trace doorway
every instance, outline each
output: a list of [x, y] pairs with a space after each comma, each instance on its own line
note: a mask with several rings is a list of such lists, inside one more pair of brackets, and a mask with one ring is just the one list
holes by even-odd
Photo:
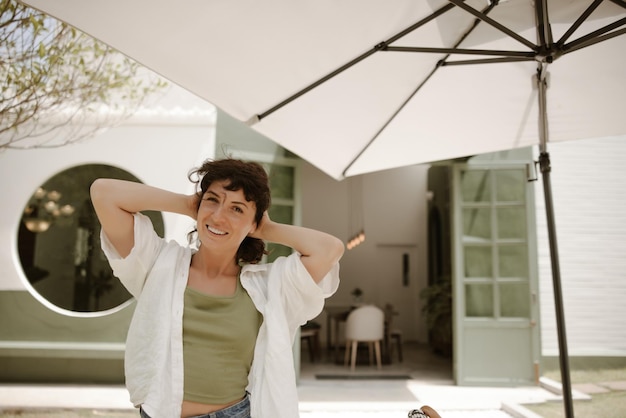
[[429, 219], [429, 295], [438, 318], [429, 319], [429, 340], [434, 349], [450, 354], [453, 361], [455, 383], [459, 385], [485, 385], [508, 386], [536, 384], [538, 380], [540, 355], [538, 290], [533, 183], [527, 180], [528, 165], [532, 160], [530, 150], [517, 150], [480, 156], [433, 166], [429, 171], [430, 210]]

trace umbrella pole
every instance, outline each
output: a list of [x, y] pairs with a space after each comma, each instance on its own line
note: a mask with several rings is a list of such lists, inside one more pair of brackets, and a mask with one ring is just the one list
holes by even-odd
[[550, 159], [547, 149], [548, 130], [547, 123], [546, 95], [547, 85], [545, 66], [540, 64], [537, 76], [540, 120], [540, 147], [539, 164], [542, 175], [550, 252], [554, 294], [559, 350], [560, 367], [562, 383], [562, 393], [566, 418], [574, 418], [569, 362], [565, 325], [565, 320], [558, 251], [552, 191], [550, 176], [551, 172]]

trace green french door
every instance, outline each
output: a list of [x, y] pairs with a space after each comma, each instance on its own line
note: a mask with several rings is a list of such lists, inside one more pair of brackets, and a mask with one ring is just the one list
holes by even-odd
[[508, 386], [534, 384], [538, 380], [540, 348], [538, 320], [536, 245], [532, 184], [527, 181], [526, 166], [509, 164], [483, 166], [463, 165], [454, 166], [453, 222], [454, 258], [454, 367], [456, 383], [460, 385], [491, 385]]

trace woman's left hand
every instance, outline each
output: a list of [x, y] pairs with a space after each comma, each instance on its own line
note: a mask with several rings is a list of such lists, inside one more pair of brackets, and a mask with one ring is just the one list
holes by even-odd
[[266, 211], [254, 231], [250, 232], [248, 236], [270, 242], [284, 245], [293, 249], [300, 254], [301, 260], [303, 264], [313, 279], [318, 283], [329, 272], [332, 267], [341, 257], [344, 251], [344, 245], [339, 239], [326, 233], [308, 228], [275, 222], [270, 219]]

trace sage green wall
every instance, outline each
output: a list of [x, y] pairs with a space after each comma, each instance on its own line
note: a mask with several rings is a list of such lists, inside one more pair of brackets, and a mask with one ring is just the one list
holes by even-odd
[[[97, 317], [77, 317], [64, 315], [53, 311], [44, 306], [27, 291], [2, 291], [0, 295], [0, 334], [2, 338], [0, 345], [0, 382], [99, 382], [120, 383], [124, 382], [123, 367], [123, 346], [118, 349], [111, 349], [116, 343], [123, 345], [134, 308], [134, 302], [117, 312]], [[58, 343], [59, 349], [48, 349]], [[82, 349], [81, 345], [88, 345], [90, 349]], [[98, 349], [98, 343], [102, 343], [102, 349]]]
[[229, 156], [231, 151], [241, 151], [286, 157], [290, 156], [296, 159], [295, 155], [291, 155], [276, 143], [272, 141], [260, 133], [256, 132], [246, 125], [223, 112], [218, 110], [216, 129], [216, 146], [215, 153], [218, 158]]

